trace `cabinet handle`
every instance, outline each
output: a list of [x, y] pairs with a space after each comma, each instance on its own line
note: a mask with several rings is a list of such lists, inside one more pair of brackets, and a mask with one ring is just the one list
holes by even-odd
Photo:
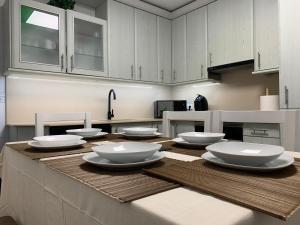
[[173, 74], [173, 81], [176, 81], [176, 71], [174, 69]]
[[142, 78], [142, 66], [140, 66], [139, 69], [140, 77], [140, 81]]
[[164, 81], [164, 70], [161, 70], [161, 81]]
[[210, 67], [212, 64], [212, 53], [209, 53], [209, 55]]
[[259, 51], [258, 54], [258, 68], [261, 69], [261, 55]]
[[266, 132], [269, 130], [265, 130], [261, 129], [262, 130], [258, 129], [253, 129], [253, 132], [252, 130], [251, 135], [262, 136], [268, 136], [270, 135]]
[[64, 68], [64, 55], [62, 53], [61, 58], [61, 69], [63, 72]]
[[201, 77], [202, 79], [204, 74], [203, 73], [203, 69], [204, 67], [202, 63], [201, 66]]
[[134, 67], [135, 66], [131, 65], [131, 77], [133, 80], [134, 76]]
[[73, 71], [74, 67], [74, 58], [72, 54], [71, 58], [70, 62], [71, 60], [71, 71]]
[[288, 109], [289, 101], [289, 91], [286, 85], [285, 88], [285, 104]]

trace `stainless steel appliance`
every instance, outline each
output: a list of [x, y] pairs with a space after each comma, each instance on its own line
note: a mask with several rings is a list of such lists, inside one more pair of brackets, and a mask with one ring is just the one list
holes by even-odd
[[154, 102], [154, 118], [162, 118], [163, 116], [163, 112], [166, 111], [187, 111], [187, 100], [160, 100]]

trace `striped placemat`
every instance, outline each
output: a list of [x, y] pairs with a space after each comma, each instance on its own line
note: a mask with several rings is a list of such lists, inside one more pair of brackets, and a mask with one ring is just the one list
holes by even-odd
[[108, 134], [108, 135], [104, 137], [100, 137], [99, 139], [88, 139], [87, 141], [91, 142], [102, 141], [107, 141], [122, 142], [127, 141], [144, 142], [159, 142], [163, 141], [170, 140], [170, 138], [164, 137], [145, 137], [147, 138], [141, 137], [126, 137], [120, 134]]
[[[67, 176], [77, 180], [94, 189], [121, 202], [128, 202], [142, 198], [165, 191], [179, 187], [180, 185], [144, 174], [141, 168], [139, 169], [123, 171], [109, 171], [89, 164], [82, 160], [82, 156], [73, 156], [75, 157], [70, 157], [43, 161], [47, 166]], [[151, 166], [152, 168], [157, 166], [168, 165], [179, 162], [176, 160], [166, 158], [156, 163]]]
[[265, 173], [253, 173], [227, 169], [210, 164], [203, 160], [199, 160], [191, 162], [179, 162], [175, 164], [168, 165], [164, 165], [160, 167], [145, 169], [148, 174], [173, 182], [190, 187], [195, 189], [243, 206], [249, 208], [262, 212], [285, 221], [299, 209], [300, 205], [300, 159], [297, 159], [293, 165], [287, 168], [281, 170]]

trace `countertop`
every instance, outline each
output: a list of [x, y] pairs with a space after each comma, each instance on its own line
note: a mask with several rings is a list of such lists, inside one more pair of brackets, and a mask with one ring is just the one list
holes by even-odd
[[[124, 119], [106, 120], [92, 120], [92, 124], [119, 124], [134, 123], [153, 122], [162, 122], [162, 119], [146, 118], [142, 118], [140, 119]], [[63, 121], [61, 122], [50, 122], [45, 124], [45, 126], [51, 127], [58, 126], [80, 125], [84, 124], [83, 123], [83, 121]], [[26, 127], [35, 126], [35, 124], [30, 122], [26, 123], [8, 123], [5, 125], [9, 126], [22, 127]]]

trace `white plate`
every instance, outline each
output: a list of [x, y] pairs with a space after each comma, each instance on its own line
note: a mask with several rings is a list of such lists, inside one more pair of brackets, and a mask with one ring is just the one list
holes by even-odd
[[162, 145], [158, 144], [151, 143], [137, 142], [120, 142], [118, 143], [111, 143], [98, 146], [92, 147], [92, 150], [98, 154], [101, 158], [104, 158], [114, 162], [121, 163], [131, 163], [138, 162], [142, 161], [151, 156], [160, 149]]
[[225, 134], [223, 133], [215, 133], [197, 132], [188, 132], [186, 133], [182, 133], [177, 135], [182, 138], [186, 141], [190, 143], [215, 143], [224, 138]]
[[94, 128], [85, 128], [81, 129], [75, 129], [67, 130], [66, 132], [70, 134], [73, 134], [78, 135], [84, 137], [89, 137], [97, 135], [98, 133], [102, 131], [102, 129]]
[[294, 159], [292, 156], [285, 152], [280, 156], [276, 159], [272, 161], [262, 165], [258, 166], [247, 166], [235, 164], [228, 163], [223, 160], [218, 158], [209, 152], [205, 153], [201, 156], [201, 157], [207, 161], [220, 166], [242, 170], [257, 171], [269, 171], [281, 169], [289, 166], [293, 164], [294, 163]]
[[[190, 143], [179, 137], [179, 138], [172, 139], [172, 142], [173, 140], [176, 144], [184, 146], [193, 147], [198, 147], [210, 145], [215, 143], [216, 142], [204, 143]], [[226, 139], [222, 139], [217, 142], [225, 142], [229, 140]]]
[[40, 143], [36, 141], [29, 141], [28, 144], [30, 146], [33, 148], [37, 149], [50, 150], [64, 149], [73, 148], [81, 146], [86, 143], [88, 143], [84, 140], [79, 140], [78, 143], [69, 145], [55, 146], [51, 146], [49, 147], [40, 145]]
[[132, 127], [130, 128], [124, 128], [123, 130], [126, 134], [133, 135], [151, 135], [156, 132], [157, 132], [157, 128], [153, 128], [141, 127]]
[[83, 160], [94, 165], [105, 168], [128, 168], [145, 166], [156, 162], [164, 158], [165, 156], [166, 155], [162, 152], [157, 152], [150, 157], [144, 160], [144, 161], [133, 163], [119, 163], [111, 162], [111, 161], [100, 157], [97, 153], [93, 152], [92, 153], [88, 153], [83, 156]]
[[79, 140], [80, 140], [84, 137], [76, 135], [75, 135], [54, 135], [50, 136], [44, 136], [34, 137], [33, 140], [38, 141], [40, 145], [46, 147], [65, 146], [71, 145], [73, 144], [77, 144]]
[[83, 138], [85, 139], [93, 139], [103, 137], [109, 134], [106, 132], [100, 132], [96, 134], [97, 135], [86, 137]]
[[244, 165], [255, 166], [263, 164], [271, 161], [277, 158], [284, 152], [284, 148], [280, 146], [261, 144], [242, 142], [221, 142], [219, 143], [213, 144], [206, 147], [206, 150], [210, 152], [217, 157], [229, 163]]
[[120, 133], [120, 134], [126, 137], [131, 137], [144, 138], [148, 138], [157, 137], [163, 135], [161, 134], [163, 133], [155, 132], [152, 134], [128, 134], [124, 132]]

